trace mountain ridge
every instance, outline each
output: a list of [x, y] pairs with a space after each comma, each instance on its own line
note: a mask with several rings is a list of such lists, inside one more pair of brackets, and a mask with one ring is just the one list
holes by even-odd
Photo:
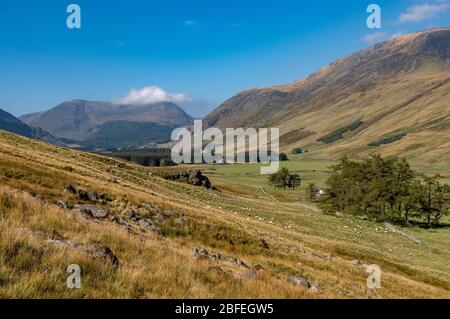
[[[204, 122], [207, 127], [280, 127], [282, 149], [288, 151], [295, 147], [305, 147], [326, 156], [365, 155], [373, 151], [394, 155], [402, 154], [422, 160], [432, 160], [431, 153], [437, 156], [435, 160], [448, 162], [450, 157], [444, 146], [450, 143], [448, 136], [450, 111], [448, 106], [450, 86], [450, 28], [442, 28], [408, 34], [373, 46], [342, 58], [302, 79], [286, 85], [246, 90], [230, 98], [205, 118]], [[365, 122], [356, 130], [345, 132], [342, 137], [329, 144], [318, 142], [321, 138], [350, 125], [356, 121]], [[409, 133], [406, 138], [377, 148], [369, 147], [369, 144], [396, 134]], [[416, 145], [426, 143], [430, 135], [437, 136], [438, 144], [424, 147]]]
[[0, 129], [8, 132], [13, 133], [26, 137], [36, 139], [60, 146], [67, 146], [63, 142], [56, 138], [52, 135], [44, 130], [40, 128], [33, 128], [29, 126], [11, 114], [7, 112], [0, 108]]
[[176, 104], [169, 102], [163, 102], [141, 105], [128, 105], [111, 102], [107, 102], [83, 100], [78, 99], [64, 102], [46, 111], [23, 115], [19, 118], [32, 127], [39, 127], [58, 137], [75, 140], [82, 140], [87, 137], [92, 129], [108, 122], [119, 121], [142, 122], [147, 122], [179, 126], [183, 126], [191, 124], [193, 119]]

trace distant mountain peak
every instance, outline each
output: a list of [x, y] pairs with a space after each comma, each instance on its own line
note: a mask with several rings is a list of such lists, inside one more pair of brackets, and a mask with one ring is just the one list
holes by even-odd
[[[46, 111], [42, 112], [24, 115], [19, 117], [29, 125], [36, 128], [41, 128], [57, 137], [75, 141], [82, 141], [91, 137], [91, 132], [95, 127], [107, 128], [104, 124], [122, 121], [133, 123], [148, 123], [159, 124], [163, 127], [179, 127], [191, 125], [194, 120], [187, 113], [174, 103], [170, 102], [160, 102], [141, 105], [129, 104], [123, 104], [115, 102], [109, 102], [93, 101], [78, 99], [68, 101], [64, 102]], [[139, 127], [138, 125], [129, 124], [129, 129]], [[153, 128], [153, 126], [142, 126], [146, 128]], [[114, 139], [113, 135], [110, 139]]]

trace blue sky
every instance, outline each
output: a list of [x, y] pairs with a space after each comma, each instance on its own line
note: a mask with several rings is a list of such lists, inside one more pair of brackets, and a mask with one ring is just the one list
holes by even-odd
[[[135, 95], [158, 92], [159, 96], [179, 102], [191, 114], [198, 116], [206, 113], [231, 96], [247, 88], [285, 84], [303, 77], [339, 58], [396, 34], [436, 27], [450, 26], [450, 6], [448, 1], [415, 1], [401, 0], [377, 1], [345, 0], [341, 1], [261, 0], [147, 0], [111, 1], [98, 0], [12, 1], [0, 0], [0, 108], [17, 115], [48, 109], [66, 100], [75, 99], [105, 100], [124, 99], [133, 88]], [[369, 30], [366, 25], [366, 7], [373, 2], [381, 6], [382, 12], [382, 30]], [[66, 27], [66, 8], [71, 2], [80, 5], [82, 12], [82, 29], [71, 30]], [[143, 91], [138, 90], [151, 86], [162, 88]]]

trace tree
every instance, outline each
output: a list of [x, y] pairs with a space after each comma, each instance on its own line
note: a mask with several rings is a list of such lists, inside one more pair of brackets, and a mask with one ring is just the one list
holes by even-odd
[[293, 175], [289, 175], [288, 182], [289, 187], [293, 189], [294, 191], [296, 188], [301, 186], [301, 179], [300, 175], [296, 174], [291, 174]]
[[301, 154], [303, 153], [303, 149], [301, 148], [295, 148], [292, 150], [292, 154], [296, 155]]
[[317, 188], [315, 183], [309, 183], [307, 188], [306, 191], [307, 200], [311, 202], [316, 202], [317, 200]]
[[437, 225], [442, 217], [448, 214], [450, 205], [449, 201], [450, 187], [447, 185], [440, 184], [437, 180], [438, 176], [431, 177], [423, 176], [422, 177], [424, 184], [421, 184], [416, 190], [416, 196], [422, 218], [426, 220], [427, 226], [429, 227], [433, 224]]
[[287, 161], [289, 160], [288, 156], [284, 153], [280, 153], [279, 156], [279, 161]]
[[285, 188], [289, 186], [289, 171], [287, 168], [283, 167], [278, 172], [273, 174], [269, 176], [269, 184], [274, 187], [282, 189], [280, 188], [287, 189]]

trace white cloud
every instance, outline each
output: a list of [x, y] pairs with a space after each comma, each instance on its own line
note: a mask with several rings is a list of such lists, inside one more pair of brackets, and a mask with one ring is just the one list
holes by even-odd
[[181, 104], [191, 102], [192, 98], [188, 94], [184, 93], [171, 93], [167, 92], [160, 88], [156, 86], [150, 86], [140, 89], [133, 89], [123, 98], [115, 101], [116, 103], [125, 104], [129, 104], [142, 105], [163, 102], [172, 102], [177, 104]]
[[414, 5], [410, 7], [404, 12], [400, 14], [399, 21], [402, 22], [415, 22], [435, 18], [440, 14], [446, 12], [450, 9], [450, 4], [446, 3], [436, 3], [432, 4], [428, 3], [423, 3], [425, 4]]
[[363, 39], [364, 42], [369, 44], [378, 42], [386, 39], [386, 32], [374, 32], [376, 33], [371, 33], [364, 36]]

